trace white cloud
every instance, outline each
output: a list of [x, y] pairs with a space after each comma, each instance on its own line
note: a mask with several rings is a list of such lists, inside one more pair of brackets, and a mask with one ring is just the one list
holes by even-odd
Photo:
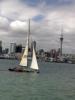
[[17, 20], [12, 22], [11, 21], [10, 26], [13, 31], [26, 31], [28, 27], [27, 28], [27, 23], [26, 22], [22, 22], [22, 21]]

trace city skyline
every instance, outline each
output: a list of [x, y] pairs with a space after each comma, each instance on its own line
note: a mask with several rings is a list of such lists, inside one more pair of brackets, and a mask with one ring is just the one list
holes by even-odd
[[73, 0], [1, 0], [0, 3], [0, 40], [4, 41], [3, 42], [4, 47], [8, 47], [10, 44], [10, 43], [14, 42], [20, 44], [21, 42], [24, 46], [25, 44], [26, 38], [28, 30], [28, 20], [30, 17], [31, 21], [31, 34], [33, 39], [37, 41], [37, 44], [38, 48], [50, 49], [54, 48], [58, 48], [60, 47], [60, 43], [59, 37], [60, 39], [61, 29], [63, 25], [63, 34], [64, 38], [63, 45], [63, 52], [70, 53], [75, 53], [75, 43], [74, 45], [75, 39], [75, 13], [74, 15], [75, 1]]

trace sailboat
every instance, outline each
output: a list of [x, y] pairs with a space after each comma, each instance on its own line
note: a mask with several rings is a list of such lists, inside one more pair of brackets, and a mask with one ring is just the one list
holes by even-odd
[[34, 44], [33, 46], [33, 50], [32, 61], [30, 67], [28, 65], [28, 43], [27, 41], [26, 47], [21, 60], [20, 62], [19, 67], [11, 68], [7, 69], [10, 71], [21, 72], [35, 72], [39, 73], [39, 69], [37, 61], [36, 52], [35, 54]]
[[31, 64], [32, 65], [28, 66], [28, 54], [29, 50], [28, 52], [29, 46], [29, 35], [27, 35], [27, 41], [25, 49], [22, 57], [20, 62], [19, 66], [14, 68], [10, 68], [8, 69], [9, 71], [22, 72], [35, 72], [39, 73], [39, 67], [37, 61], [36, 52], [35, 54], [34, 44], [33, 47], [32, 60]]

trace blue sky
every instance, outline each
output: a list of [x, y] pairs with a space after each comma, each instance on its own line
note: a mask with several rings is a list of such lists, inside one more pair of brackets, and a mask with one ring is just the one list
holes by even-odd
[[48, 5], [62, 5], [66, 4], [66, 5], [70, 4], [74, 2], [74, 0], [21, 0], [24, 2], [28, 4], [28, 5], [35, 6], [39, 4], [40, 3], [44, 2]]
[[33, 17], [32, 20], [33, 20], [37, 22], [42, 21], [43, 20], [45, 16], [44, 16], [40, 14], [38, 14], [38, 15]]
[[30, 6], [36, 6], [39, 2], [41, 0], [22, 0], [22, 2], [23, 2]]
[[4, 41], [3, 42], [3, 45], [6, 47], [10, 45], [9, 43], [11, 42], [22, 43], [24, 46], [28, 30], [28, 19], [31, 19], [31, 34], [33, 39], [37, 41], [37, 48], [43, 48], [47, 50], [54, 48], [58, 49], [60, 46], [59, 42], [59, 38], [61, 33], [61, 26], [63, 26], [64, 41], [63, 44], [63, 52], [74, 53], [75, 53], [75, 43], [74, 45], [75, 39], [75, 0], [0, 0], [0, 40]]

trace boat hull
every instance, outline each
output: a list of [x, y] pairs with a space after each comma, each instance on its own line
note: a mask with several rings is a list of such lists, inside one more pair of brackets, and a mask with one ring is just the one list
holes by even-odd
[[7, 70], [14, 72], [23, 72], [32, 73], [36, 73], [34, 72], [39, 73], [41, 72], [38, 70], [25, 69], [18, 69], [14, 68], [10, 68]]

